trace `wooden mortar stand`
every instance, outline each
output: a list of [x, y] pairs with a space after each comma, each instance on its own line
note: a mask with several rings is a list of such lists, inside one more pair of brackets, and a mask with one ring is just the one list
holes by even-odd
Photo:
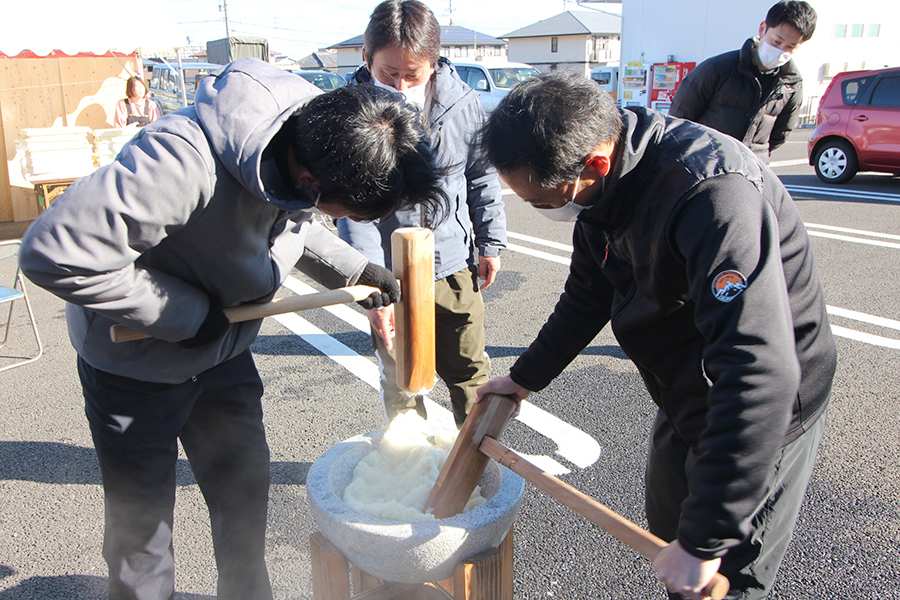
[[457, 565], [452, 577], [436, 582], [421, 584], [408, 584], [391, 582], [372, 576], [353, 565], [319, 532], [313, 533], [310, 538], [313, 592], [313, 600], [442, 600], [513, 600], [513, 530], [512, 527], [499, 547], [474, 556]]
[[434, 386], [436, 357], [435, 336], [434, 257], [434, 237], [431, 229], [407, 227], [395, 230], [391, 236], [392, 260], [393, 275], [401, 282], [401, 301], [395, 305], [395, 330], [394, 347], [398, 387], [416, 393]]

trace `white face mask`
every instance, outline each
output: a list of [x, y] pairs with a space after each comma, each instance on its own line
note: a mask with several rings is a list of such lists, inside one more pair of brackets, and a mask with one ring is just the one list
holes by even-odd
[[399, 94], [403, 95], [407, 103], [413, 105], [416, 109], [421, 111], [425, 107], [427, 96], [427, 89], [428, 81], [418, 86], [408, 88], [403, 92], [389, 85], [383, 83], [373, 76], [372, 79], [375, 85]]
[[580, 181], [580, 174], [576, 180], [572, 199], [563, 206], [555, 208], [535, 208], [541, 215], [553, 221], [562, 222], [572, 222], [576, 221], [580, 213], [589, 206], [576, 204], [574, 199], [578, 192], [578, 185]]
[[767, 70], [772, 70], [780, 67], [789, 62], [792, 56], [792, 52], [783, 52], [777, 48], [760, 39], [758, 50], [758, 56], [761, 66]]
[[321, 192], [318, 192], [314, 201], [313, 206], [309, 209], [314, 215], [323, 216], [323, 217], [327, 216], [318, 207], [319, 202], [321, 198]]

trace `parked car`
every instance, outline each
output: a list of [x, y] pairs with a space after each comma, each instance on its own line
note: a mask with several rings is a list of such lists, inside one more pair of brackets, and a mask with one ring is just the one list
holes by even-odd
[[[156, 101], [160, 108], [162, 115], [193, 104], [193, 97], [197, 82], [203, 77], [216, 70], [221, 69], [223, 65], [201, 62], [186, 62], [182, 64], [180, 77], [177, 65], [173, 64], [158, 64], [154, 66], [149, 84], [150, 97]], [[182, 84], [185, 88], [186, 104], [182, 100]]]
[[482, 105], [487, 113], [492, 112], [507, 93], [517, 84], [528, 80], [538, 75], [538, 71], [531, 66], [523, 63], [486, 61], [470, 63], [453, 61], [461, 79], [471, 87], [479, 92]]
[[885, 172], [900, 176], [900, 67], [840, 73], [834, 77], [820, 100], [816, 118], [816, 127], [808, 142], [809, 161], [821, 181], [836, 184], [848, 182], [859, 171]]
[[330, 91], [346, 85], [346, 81], [339, 75], [328, 71], [312, 70], [292, 70], [291, 72], [297, 74], [324, 91]]

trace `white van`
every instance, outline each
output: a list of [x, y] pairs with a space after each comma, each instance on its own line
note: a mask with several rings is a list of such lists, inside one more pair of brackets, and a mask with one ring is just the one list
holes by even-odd
[[617, 98], [618, 80], [619, 66], [602, 66], [591, 69], [591, 79], [598, 83], [599, 86], [611, 96], [615, 102]]
[[517, 84], [537, 76], [539, 72], [530, 65], [515, 62], [486, 60], [474, 62], [458, 62], [452, 61], [461, 79], [480, 94], [480, 99], [486, 113], [491, 113], [505, 95]]

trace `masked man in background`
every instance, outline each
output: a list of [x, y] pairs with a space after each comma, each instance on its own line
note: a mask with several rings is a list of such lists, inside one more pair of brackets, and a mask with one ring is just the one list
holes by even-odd
[[784, 144], [788, 135], [797, 124], [802, 104], [802, 79], [792, 58], [793, 53], [814, 34], [817, 17], [816, 12], [807, 2], [800, 0], [783, 0], [769, 9], [765, 21], [760, 24], [758, 37], [748, 39], [740, 50], [728, 52], [708, 59], [687, 75], [676, 92], [669, 114], [705, 125], [735, 138], [745, 144], [767, 164], [772, 151]]

